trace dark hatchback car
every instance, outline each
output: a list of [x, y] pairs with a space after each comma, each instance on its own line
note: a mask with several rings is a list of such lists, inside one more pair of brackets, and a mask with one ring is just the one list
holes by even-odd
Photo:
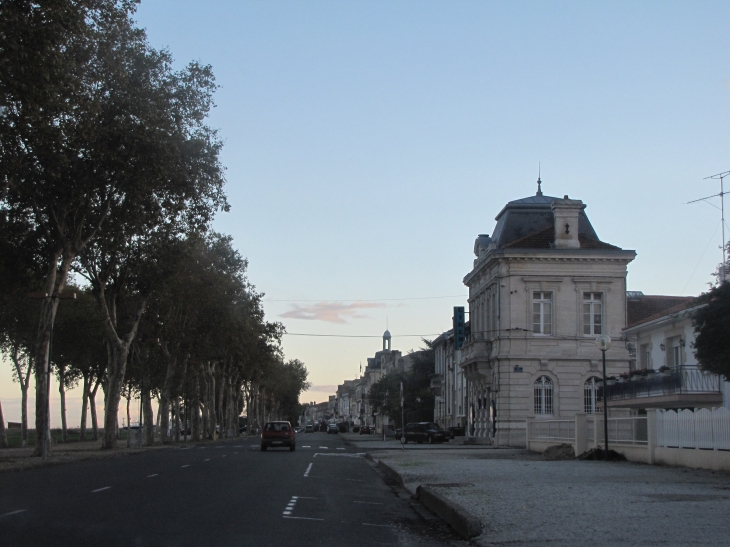
[[361, 435], [365, 434], [369, 434], [368, 435], [372, 433], [372, 428], [369, 426], [361, 426], [359, 430], [359, 434]]
[[419, 423], [412, 423], [406, 424], [405, 431], [405, 443], [409, 442], [416, 442], [420, 444], [424, 442], [430, 443], [441, 442], [447, 442], [450, 436], [448, 431], [444, 430], [434, 423], [428, 422], [421, 422]]
[[339, 429], [337, 425], [335, 424], [328, 424], [327, 429], [327, 434], [337, 434], [339, 433]]
[[288, 447], [291, 451], [295, 451], [296, 446], [295, 435], [294, 431], [291, 425], [288, 421], [280, 421], [276, 422], [267, 422], [265, 425], [261, 434], [261, 451], [265, 451], [269, 448], [283, 448]]

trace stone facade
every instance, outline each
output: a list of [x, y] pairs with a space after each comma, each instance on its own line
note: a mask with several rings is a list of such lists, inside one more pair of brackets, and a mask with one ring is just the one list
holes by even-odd
[[431, 381], [431, 387], [435, 396], [434, 421], [443, 428], [462, 426], [466, 425], [466, 381], [462, 368], [457, 364], [458, 352], [454, 352], [454, 341], [453, 330], [449, 330], [438, 337], [433, 341], [435, 360], [435, 373]]
[[622, 335], [626, 322], [626, 268], [636, 255], [634, 251], [624, 250], [600, 241], [584, 212], [585, 206], [580, 200], [544, 196], [539, 189], [537, 195], [508, 203], [496, 218], [497, 224], [492, 236], [480, 235], [475, 242], [473, 270], [463, 279], [469, 290], [470, 327], [461, 354], [460, 364], [468, 385], [468, 435], [491, 438], [498, 445], [525, 446], [525, 423], [528, 418], [547, 419], [570, 417], [586, 410], [586, 386], [601, 374], [601, 353], [594, 344], [598, 334], [608, 334], [615, 341], [606, 354], [608, 374], [615, 375], [629, 370], [629, 353]]

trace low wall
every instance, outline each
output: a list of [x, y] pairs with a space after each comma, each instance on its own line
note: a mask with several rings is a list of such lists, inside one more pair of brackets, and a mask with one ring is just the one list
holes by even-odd
[[716, 471], [730, 471], [730, 451], [718, 450], [686, 449], [678, 448], [655, 447], [654, 452], [654, 463], [677, 466], [706, 469]]
[[533, 440], [535, 439], [529, 441], [529, 446], [528, 444], [527, 450], [534, 452], [542, 453], [546, 449], [549, 447], [558, 445], [563, 444], [575, 444], [569, 440]]

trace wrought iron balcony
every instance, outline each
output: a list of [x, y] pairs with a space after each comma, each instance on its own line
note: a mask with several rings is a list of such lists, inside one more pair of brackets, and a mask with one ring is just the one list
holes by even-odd
[[[722, 394], [720, 388], [720, 379], [718, 375], [704, 371], [696, 366], [683, 365], [675, 367], [663, 372], [650, 373], [645, 376], [635, 375], [628, 379], [623, 379], [614, 382], [609, 380], [606, 389], [608, 401], [614, 406], [645, 407], [664, 407], [702, 405], [722, 402]], [[602, 398], [601, 389], [598, 396]]]

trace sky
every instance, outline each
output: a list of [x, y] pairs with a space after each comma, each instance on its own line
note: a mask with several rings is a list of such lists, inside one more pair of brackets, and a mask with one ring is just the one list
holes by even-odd
[[[705, 290], [721, 257], [720, 199], [690, 205], [686, 202], [720, 192], [719, 182], [703, 178], [729, 169], [730, 61], [726, 27], [730, 17], [729, 2], [556, 2], [304, 1], [143, 0], [135, 18], [154, 47], [170, 49], [180, 69], [193, 60], [212, 65], [219, 87], [209, 124], [220, 131], [231, 212], [218, 215], [214, 229], [232, 235], [239, 251], [249, 260], [249, 279], [263, 294], [267, 320], [284, 323], [283, 352], [306, 363], [313, 386], [301, 401], [323, 401], [343, 380], [357, 377], [362, 363], [382, 347], [380, 337], [387, 326], [393, 335], [393, 348], [406, 352], [419, 347], [421, 336], [430, 338], [450, 328], [453, 306], [466, 305], [467, 291], [461, 280], [471, 269], [475, 236], [493, 231], [495, 218], [506, 202], [535, 194], [539, 164], [544, 194], [581, 199], [600, 239], [638, 253], [628, 269], [628, 288], [650, 294], [696, 295]], [[7, 420], [19, 419], [19, 387], [11, 383], [8, 363], [0, 370], [0, 397]], [[70, 409], [71, 422], [80, 413]]]

